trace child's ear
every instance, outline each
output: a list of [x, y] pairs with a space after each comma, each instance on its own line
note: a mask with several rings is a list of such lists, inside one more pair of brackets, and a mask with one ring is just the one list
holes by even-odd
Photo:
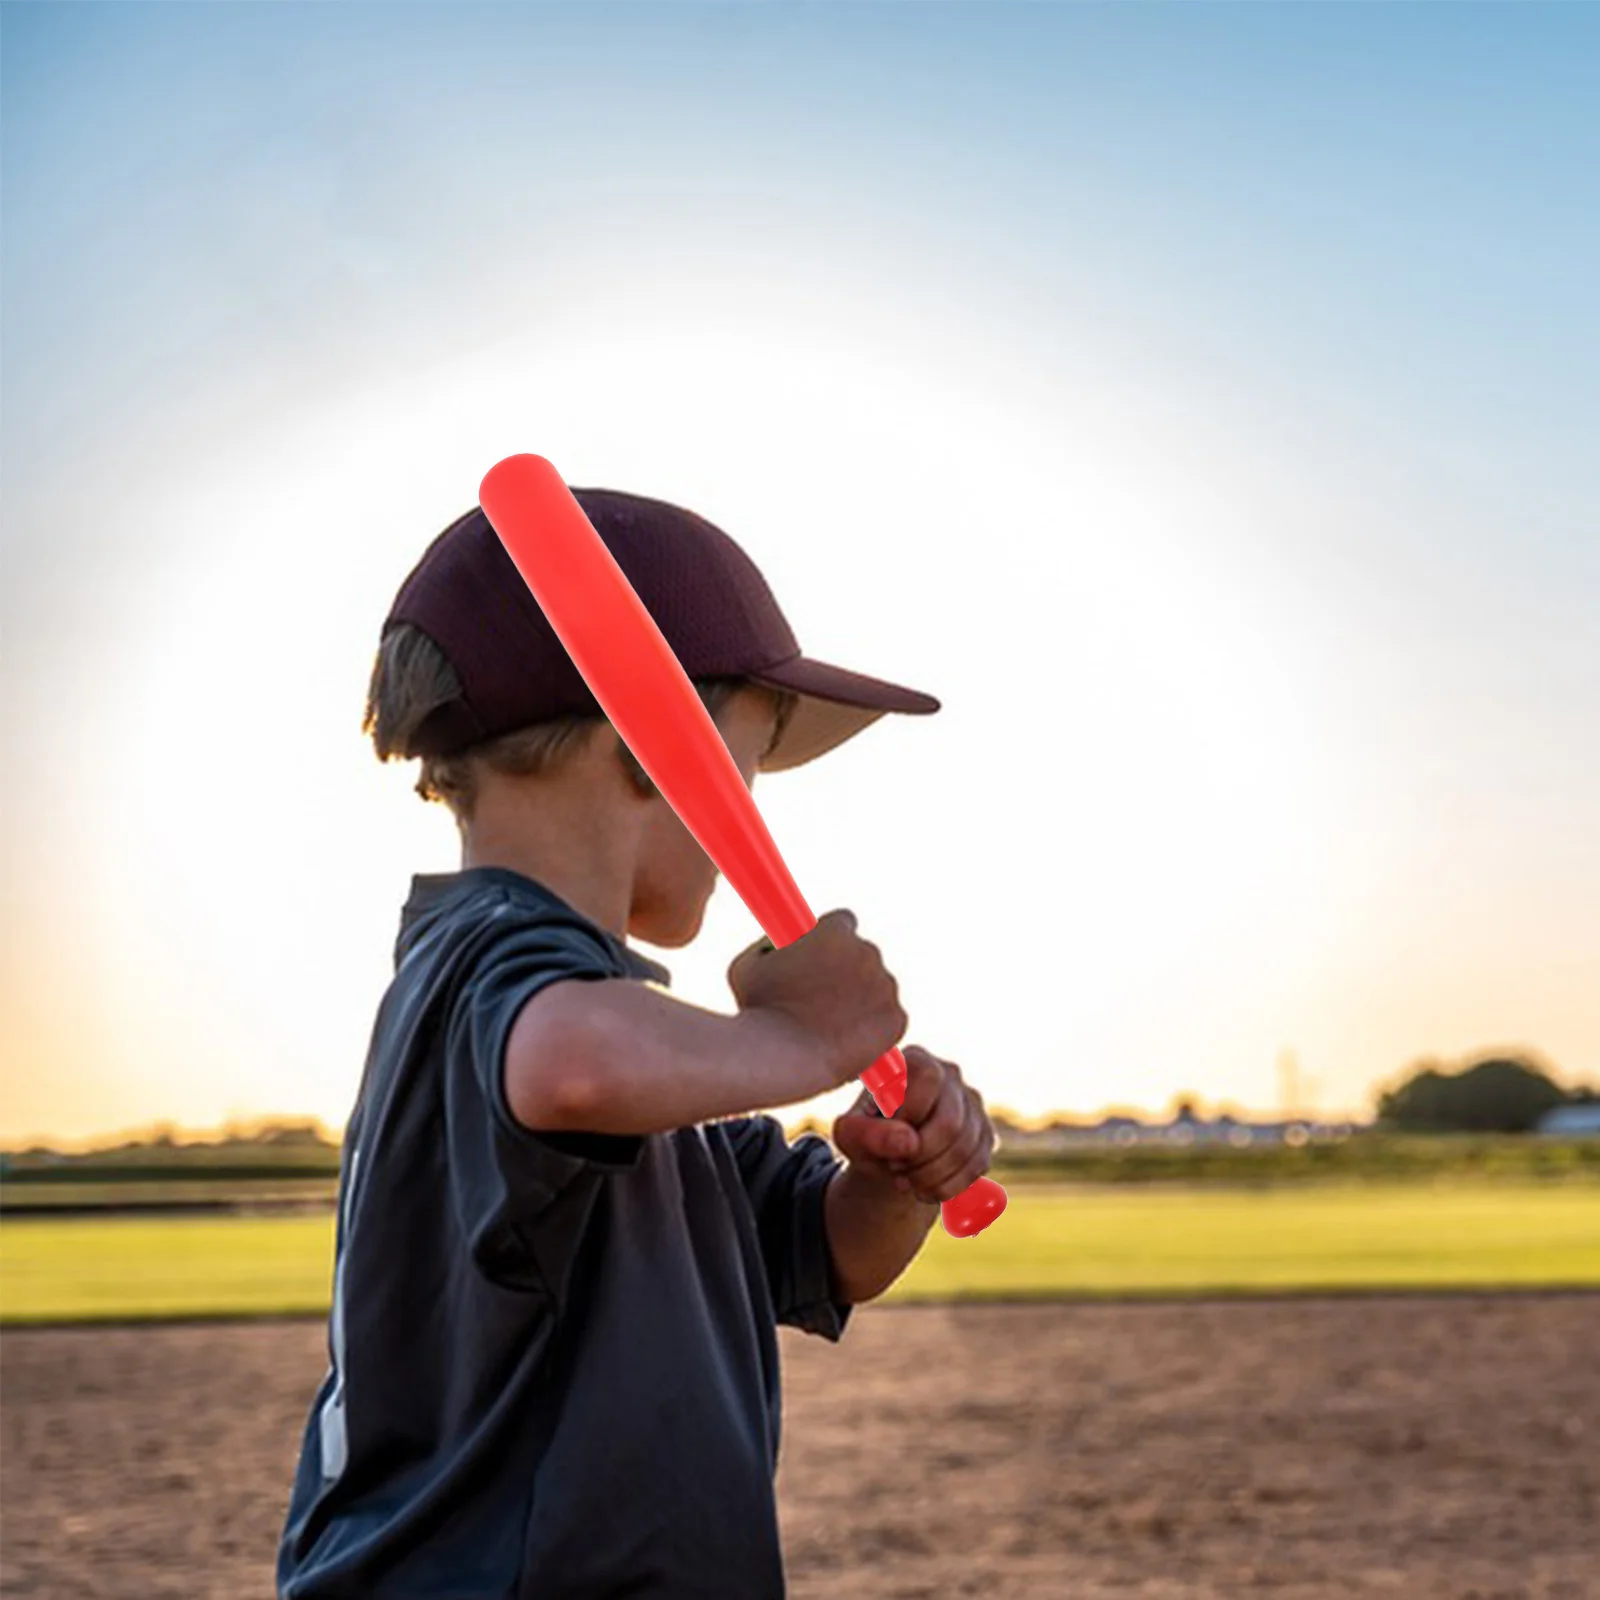
[[646, 799], [654, 797], [660, 792], [618, 733], [616, 737], [616, 756], [626, 775], [632, 790], [639, 796]]

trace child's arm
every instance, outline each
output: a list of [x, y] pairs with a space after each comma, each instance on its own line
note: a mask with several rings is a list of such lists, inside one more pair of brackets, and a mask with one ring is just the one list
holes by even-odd
[[853, 1164], [841, 1169], [831, 1182], [825, 1197], [826, 1226], [838, 1297], [849, 1305], [877, 1298], [897, 1280], [917, 1255], [940, 1212], [938, 1202], [926, 1203], [870, 1177]]
[[702, 1009], [632, 979], [558, 982], [537, 993], [519, 1012], [508, 1039], [504, 1065], [507, 1102], [518, 1121], [529, 1129], [640, 1135], [796, 1102], [851, 1081], [900, 1038], [908, 1022], [876, 948], [856, 936], [853, 914], [835, 910], [802, 939], [780, 951], [749, 949], [734, 962], [728, 977], [741, 1010], [733, 1017]]

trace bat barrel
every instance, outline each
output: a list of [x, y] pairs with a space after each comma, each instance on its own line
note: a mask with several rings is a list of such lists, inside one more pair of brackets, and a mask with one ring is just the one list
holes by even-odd
[[553, 628], [614, 728], [650, 778], [775, 944], [791, 944], [817, 922], [788, 869], [723, 738], [660, 629], [555, 467], [542, 457], [524, 453], [501, 460], [482, 480], [479, 503]]

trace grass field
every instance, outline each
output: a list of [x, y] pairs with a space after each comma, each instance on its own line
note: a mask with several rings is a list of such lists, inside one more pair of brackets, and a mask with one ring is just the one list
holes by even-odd
[[[1273, 1292], [1399, 1288], [1600, 1286], [1600, 1187], [1589, 1185], [1408, 1185], [1247, 1190], [1020, 1186], [1003, 1221], [979, 1240], [954, 1242], [937, 1229], [919, 1261], [892, 1293], [892, 1299]], [[10, 1219], [0, 1231], [0, 1320], [7, 1322], [318, 1312], [326, 1310], [331, 1267], [332, 1216]]]
[[911, 1272], [891, 1292], [892, 1298], [997, 1297], [1161, 1293], [1216, 1293], [1412, 1288], [1600, 1286], [1600, 1186], [1401, 1185], [1247, 1190], [1163, 1188], [1015, 1189], [1002, 1221], [976, 1241], [956, 1241], [936, 1230]]
[[333, 1242], [332, 1212], [307, 1216], [103, 1217], [7, 1221], [0, 1229], [0, 1322], [284, 1313], [327, 1310]]

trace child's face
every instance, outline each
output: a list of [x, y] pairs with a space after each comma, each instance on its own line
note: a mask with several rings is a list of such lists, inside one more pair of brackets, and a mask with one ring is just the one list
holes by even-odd
[[[627, 933], [661, 948], [677, 948], [688, 945], [698, 933], [718, 877], [717, 869], [665, 800], [656, 795], [640, 854]], [[765, 691], [746, 687], [726, 703], [714, 719], [747, 785], [752, 791], [758, 764], [775, 731], [775, 704]]]

